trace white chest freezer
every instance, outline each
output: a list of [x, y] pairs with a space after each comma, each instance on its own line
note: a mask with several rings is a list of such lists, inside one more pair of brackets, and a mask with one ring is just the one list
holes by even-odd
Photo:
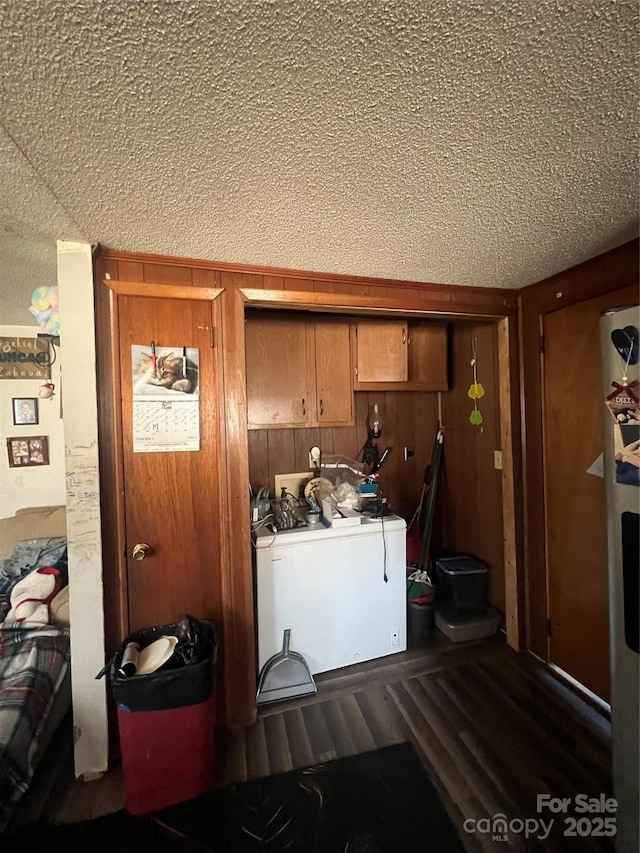
[[256, 535], [257, 609], [259, 670], [272, 655], [281, 651], [284, 629], [291, 628], [291, 649], [302, 654], [313, 674], [319, 673], [406, 650], [406, 523], [395, 515], [380, 519], [364, 521], [357, 527], [331, 528], [302, 528], [274, 534], [265, 529]]

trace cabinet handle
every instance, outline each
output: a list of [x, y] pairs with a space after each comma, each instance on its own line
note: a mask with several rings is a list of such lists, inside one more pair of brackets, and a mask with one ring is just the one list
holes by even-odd
[[320, 414], [321, 416], [324, 414], [323, 401], [324, 400], [320, 399]]
[[407, 343], [407, 336], [406, 331], [407, 330], [403, 329], [402, 334], [402, 343], [403, 345]]
[[306, 411], [305, 398], [302, 398], [302, 414], [305, 415], [306, 415]]

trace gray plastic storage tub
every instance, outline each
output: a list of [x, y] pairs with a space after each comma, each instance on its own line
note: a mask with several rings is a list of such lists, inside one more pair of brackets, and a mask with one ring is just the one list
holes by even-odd
[[486, 596], [486, 581], [487, 567], [468, 555], [452, 557], [441, 558], [436, 561], [437, 584], [436, 603], [451, 609], [455, 614], [464, 615], [480, 615], [484, 613], [487, 605]]
[[498, 630], [503, 615], [489, 604], [484, 614], [477, 616], [468, 616], [462, 617], [452, 612], [450, 608], [442, 607], [437, 608], [435, 612], [435, 626], [453, 642], [461, 642], [489, 637], [494, 635]]

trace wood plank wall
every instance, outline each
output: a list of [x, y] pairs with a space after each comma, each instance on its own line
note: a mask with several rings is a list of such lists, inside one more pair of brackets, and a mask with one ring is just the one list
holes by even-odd
[[[496, 325], [488, 323], [456, 321], [451, 339], [450, 374], [450, 391], [442, 395], [443, 419], [445, 430], [442, 518], [443, 524], [443, 546], [452, 551], [474, 555], [488, 566], [488, 594], [490, 602], [504, 614], [505, 602], [504, 553], [502, 511], [502, 472], [494, 467], [494, 450], [500, 450], [500, 409]], [[471, 363], [473, 339], [477, 341], [478, 380], [485, 389], [485, 395], [477, 402], [484, 422], [478, 426], [468, 422], [474, 404], [467, 394], [473, 379]]]

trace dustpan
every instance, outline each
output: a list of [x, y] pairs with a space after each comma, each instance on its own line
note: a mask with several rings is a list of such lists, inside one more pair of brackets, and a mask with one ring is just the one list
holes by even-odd
[[285, 629], [283, 636], [283, 646], [282, 651], [271, 657], [264, 665], [261, 671], [256, 699], [258, 705], [285, 699], [317, 693], [317, 687], [306, 662], [301, 654], [289, 650], [291, 629]]

